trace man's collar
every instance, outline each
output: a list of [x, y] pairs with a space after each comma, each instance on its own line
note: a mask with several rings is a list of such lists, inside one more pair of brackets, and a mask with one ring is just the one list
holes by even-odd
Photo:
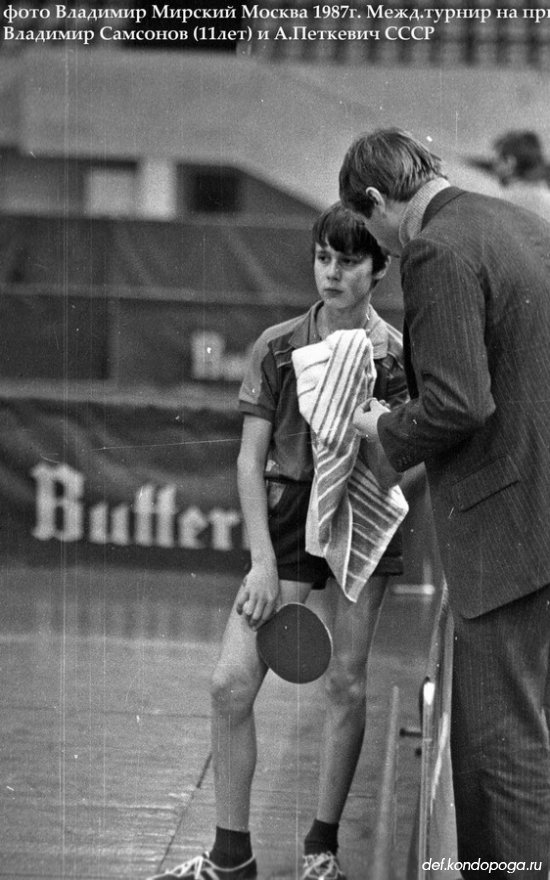
[[440, 192], [450, 186], [449, 182], [443, 178], [439, 177], [435, 179], [428, 181], [412, 198], [409, 202], [402, 218], [399, 229], [399, 237], [401, 245], [404, 247], [414, 238], [420, 233], [422, 226], [422, 221], [426, 208], [433, 198]]

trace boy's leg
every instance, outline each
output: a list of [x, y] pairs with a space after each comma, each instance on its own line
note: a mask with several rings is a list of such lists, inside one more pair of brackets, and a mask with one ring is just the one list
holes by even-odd
[[325, 822], [339, 822], [353, 777], [361, 749], [365, 725], [367, 660], [375, 632], [387, 580], [387, 576], [373, 576], [360, 594], [357, 603], [351, 603], [338, 587], [334, 584], [335, 611], [333, 629], [333, 657], [326, 676], [327, 708], [321, 751], [320, 784], [317, 818]]
[[[216, 819], [218, 827], [240, 831], [248, 831], [250, 807], [250, 792], [256, 761], [256, 736], [253, 709], [255, 700], [266, 673], [266, 667], [259, 657], [256, 645], [256, 634], [248, 625], [244, 616], [239, 616], [233, 607], [222, 642], [221, 653], [212, 679], [212, 744], [216, 802]], [[305, 600], [311, 588], [308, 584], [281, 581], [281, 603]]]
[[216, 821], [218, 826], [239, 831], [248, 830], [250, 789], [256, 762], [256, 741], [253, 706], [267, 670], [257, 653], [255, 633], [249, 626], [245, 617], [238, 614], [233, 606], [223, 636], [220, 654], [211, 682], [211, 737], [216, 798]]
[[[255, 700], [267, 670], [257, 651], [255, 633], [248, 625], [245, 617], [238, 615], [233, 605], [225, 630], [219, 658], [212, 677], [211, 689], [212, 705], [212, 745], [216, 807], [216, 834], [214, 844], [208, 855], [199, 856], [182, 865], [155, 877], [150, 880], [172, 880], [183, 877], [195, 880], [212, 880], [218, 876], [227, 880], [248, 880], [257, 876], [249, 834], [250, 792], [256, 761], [256, 736], [253, 710]], [[311, 588], [310, 584], [280, 581], [280, 602], [304, 602]]]
[[[321, 747], [319, 795], [316, 819], [305, 840], [305, 854], [310, 856], [323, 852], [336, 852], [338, 824], [348, 795], [361, 750], [365, 728], [367, 659], [375, 632], [388, 576], [373, 576], [362, 591], [356, 604], [350, 602], [335, 583], [330, 582], [328, 587], [334, 607], [332, 631], [333, 639], [333, 657], [326, 675], [326, 714]], [[303, 876], [318, 876], [305, 871]]]

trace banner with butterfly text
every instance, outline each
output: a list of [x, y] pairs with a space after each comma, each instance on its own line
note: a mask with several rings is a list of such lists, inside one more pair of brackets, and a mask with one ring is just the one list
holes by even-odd
[[116, 564], [218, 569], [244, 571], [246, 563], [245, 541], [236, 488], [236, 461], [240, 431], [240, 416], [236, 409], [216, 409], [127, 401], [12, 399], [0, 396], [0, 545], [4, 559], [16, 557], [31, 563], [84, 563], [96, 560]]

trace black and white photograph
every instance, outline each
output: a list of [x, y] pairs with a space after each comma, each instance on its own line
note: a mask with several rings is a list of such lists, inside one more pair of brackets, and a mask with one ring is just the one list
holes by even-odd
[[261, 3], [7, 0], [0, 5], [0, 772], [0, 877], [9, 880], [377, 880], [549, 880], [550, 863], [550, 9], [539, 0], [320, 2], [312, 0], [265, 0]]

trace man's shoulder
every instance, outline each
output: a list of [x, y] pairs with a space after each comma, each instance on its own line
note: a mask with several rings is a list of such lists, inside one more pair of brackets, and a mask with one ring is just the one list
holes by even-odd
[[401, 256], [401, 270], [407, 265], [410, 258], [421, 258], [426, 253], [451, 251], [464, 257], [479, 250], [482, 241], [497, 241], [502, 233], [513, 226], [513, 215], [518, 209], [504, 202], [500, 198], [453, 187], [438, 193], [427, 208], [421, 232], [407, 243]]
[[528, 210], [500, 197], [469, 191], [454, 189], [458, 196], [448, 203], [430, 205], [427, 219], [419, 235], [411, 240], [404, 251], [411, 247], [413, 253], [417, 247], [421, 250], [426, 242], [431, 246], [441, 246], [463, 254], [478, 252], [484, 242], [499, 247], [509, 238], [515, 239], [543, 232], [546, 221], [532, 209]]
[[450, 223], [456, 226], [457, 219], [464, 215], [478, 212], [498, 212], [502, 206], [502, 200], [497, 197], [452, 186], [447, 188], [436, 194], [429, 204], [424, 217], [422, 233], [430, 226]]
[[[471, 228], [471, 223], [475, 223], [477, 217], [484, 217], [491, 216], [497, 219], [512, 217], [518, 209], [527, 208], [525, 203], [520, 205], [519, 200], [482, 193], [451, 187], [434, 197], [427, 210], [421, 234], [429, 234], [429, 230], [440, 227], [445, 228], [449, 226], [453, 228], [453, 234], [462, 227], [466, 231]], [[550, 201], [550, 188], [547, 192]]]

